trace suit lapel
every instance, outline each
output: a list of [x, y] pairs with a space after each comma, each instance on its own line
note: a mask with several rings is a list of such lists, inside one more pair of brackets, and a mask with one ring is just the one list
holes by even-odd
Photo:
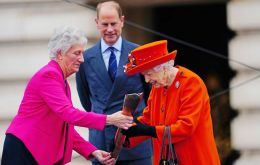
[[127, 46], [126, 41], [125, 42], [123, 38], [121, 52], [121, 54], [118, 67], [117, 70], [117, 72], [114, 83], [113, 82], [112, 87], [110, 93], [109, 99], [107, 103], [107, 105], [110, 105], [111, 101], [115, 99], [113, 98], [116, 97], [118, 92], [117, 88], [118, 89], [121, 89], [119, 90], [126, 88], [123, 86], [125, 86], [127, 79], [127, 77], [125, 73], [124, 72], [124, 67], [123, 67], [128, 61], [128, 53], [130, 52], [130, 48]]
[[117, 74], [114, 84], [120, 83], [122, 86], [127, 79], [126, 76], [124, 72], [124, 64], [125, 66], [128, 61], [128, 54], [130, 51], [130, 50], [127, 46], [127, 45], [124, 40], [123, 38], [122, 45], [121, 54], [118, 67], [117, 72]]
[[109, 90], [111, 90], [112, 86], [113, 85], [111, 80], [107, 72], [107, 70], [105, 66], [104, 61], [102, 57], [100, 42], [98, 44], [97, 42], [96, 48], [94, 52], [90, 52], [86, 60], [87, 60], [89, 64], [93, 69], [96, 73], [97, 76], [104, 85]]
[[123, 89], [125, 84], [126, 84], [127, 78], [126, 74], [124, 72], [124, 67], [123, 67], [128, 61], [128, 54], [131, 50], [131, 49], [127, 44], [125, 40], [123, 38], [122, 45], [121, 54], [118, 67], [117, 72], [114, 83], [113, 84], [107, 72], [107, 70], [105, 66], [101, 51], [101, 45], [100, 41], [94, 46], [92, 50], [88, 52], [88, 54], [86, 58], [87, 63], [93, 70], [96, 74], [96, 75], [100, 80], [106, 88], [109, 93], [108, 98], [107, 105], [110, 105], [112, 100], [118, 95], [115, 94], [119, 91], [116, 89]]

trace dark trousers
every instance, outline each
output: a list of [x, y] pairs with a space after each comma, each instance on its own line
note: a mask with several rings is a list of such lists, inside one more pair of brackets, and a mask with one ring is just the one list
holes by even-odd
[[7, 134], [5, 139], [4, 144], [2, 156], [1, 165], [37, 165], [37, 163], [35, 159], [34, 159], [32, 155], [21, 140], [11, 134]]

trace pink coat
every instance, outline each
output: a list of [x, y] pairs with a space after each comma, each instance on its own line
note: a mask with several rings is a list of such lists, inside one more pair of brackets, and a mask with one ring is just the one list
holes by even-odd
[[62, 160], [64, 164], [71, 161], [72, 149], [83, 155], [87, 159], [89, 159], [93, 151], [97, 148], [86, 141], [78, 134], [74, 128], [74, 125], [101, 130], [104, 128], [106, 120], [106, 116], [89, 112], [84, 112], [72, 106], [70, 89], [68, 83], [64, 80], [62, 72], [57, 62], [52, 60], [32, 77], [27, 86], [17, 114], [6, 132], [14, 135], [22, 141], [31, 153], [39, 165], [52, 165], [57, 161]]

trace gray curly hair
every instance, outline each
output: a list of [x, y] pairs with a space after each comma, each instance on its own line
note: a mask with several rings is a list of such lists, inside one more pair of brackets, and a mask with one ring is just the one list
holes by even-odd
[[171, 61], [168, 61], [162, 64], [156, 66], [152, 69], [156, 72], [158, 72], [163, 70], [163, 68], [166, 68], [167, 69], [174, 66], [174, 60], [169, 60]]
[[88, 41], [85, 33], [77, 28], [73, 26], [66, 26], [64, 27], [63, 27], [55, 29], [54, 33], [50, 39], [48, 45], [50, 59], [56, 59], [58, 51], [62, 51], [60, 52], [65, 53], [71, 48], [72, 45], [76, 44], [80, 44], [86, 47]]

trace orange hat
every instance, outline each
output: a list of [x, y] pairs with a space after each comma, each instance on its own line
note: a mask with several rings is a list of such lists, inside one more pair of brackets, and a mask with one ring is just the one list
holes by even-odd
[[177, 51], [176, 50], [170, 53], [168, 53], [167, 46], [167, 40], [160, 40], [162, 41], [157, 41], [143, 45], [131, 51], [131, 52], [128, 56], [130, 62], [129, 63], [125, 65], [125, 72], [127, 75], [131, 75], [150, 69], [156, 66], [164, 63], [168, 61], [173, 60], [176, 56]]

